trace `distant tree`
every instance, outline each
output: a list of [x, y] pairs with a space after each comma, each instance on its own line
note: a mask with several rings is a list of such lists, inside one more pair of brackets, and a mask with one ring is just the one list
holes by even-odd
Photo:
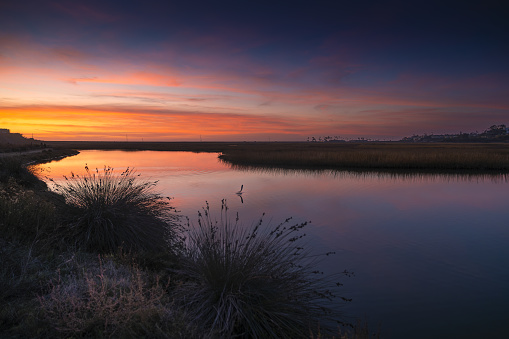
[[486, 136], [494, 137], [500, 135], [504, 135], [507, 133], [506, 130], [506, 125], [502, 124], [500, 125], [494, 125], [490, 126], [488, 130], [486, 130], [483, 134], [488, 135]]

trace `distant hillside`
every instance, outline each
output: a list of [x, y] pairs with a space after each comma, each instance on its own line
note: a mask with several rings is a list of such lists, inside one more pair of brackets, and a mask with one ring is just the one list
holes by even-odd
[[24, 137], [19, 133], [10, 133], [6, 130], [0, 129], [0, 149], [7, 149], [16, 147], [33, 146], [40, 146], [42, 141], [32, 139], [28, 139]]
[[24, 138], [21, 134], [17, 133], [0, 133], [0, 144], [7, 145], [7, 144], [16, 145], [24, 145], [28, 144], [33, 143], [33, 140], [31, 140]]

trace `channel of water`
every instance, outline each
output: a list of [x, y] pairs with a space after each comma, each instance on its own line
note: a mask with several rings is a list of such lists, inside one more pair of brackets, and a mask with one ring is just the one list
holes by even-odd
[[[226, 199], [233, 218], [237, 211], [243, 224], [248, 225], [258, 220], [263, 212], [268, 224], [275, 225], [291, 216], [295, 222], [312, 221], [305, 231], [308, 246], [317, 253], [336, 251], [335, 255], [326, 258], [321, 267], [328, 273], [337, 273], [346, 269], [355, 273], [354, 277], [342, 279], [341, 295], [354, 299], [342, 309], [347, 321], [357, 318], [365, 318], [373, 331], [379, 326], [384, 338], [420, 338], [443, 337], [474, 338], [482, 337], [505, 338], [509, 331], [509, 184], [506, 175], [395, 175], [379, 173], [359, 173], [328, 171], [300, 171], [269, 169], [235, 169], [218, 161], [217, 154], [205, 153], [141, 151], [82, 151], [79, 155], [44, 165], [42, 175], [58, 180], [72, 172], [83, 173], [85, 164], [92, 168], [110, 166], [120, 171], [133, 166], [144, 180], [158, 180], [157, 190], [166, 196], [170, 196], [174, 207], [193, 221], [207, 201], [218, 216], [222, 199]], [[242, 184], [244, 188], [242, 196], [235, 194]]]

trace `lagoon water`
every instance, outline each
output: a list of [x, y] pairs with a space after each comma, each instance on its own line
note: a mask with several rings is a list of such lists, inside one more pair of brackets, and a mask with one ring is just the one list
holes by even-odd
[[[217, 154], [184, 152], [126, 151], [82, 151], [79, 155], [45, 165], [44, 175], [58, 180], [72, 172], [83, 173], [85, 164], [92, 168], [110, 166], [120, 171], [133, 166], [144, 180], [159, 180], [157, 188], [163, 195], [173, 197], [173, 206], [192, 220], [196, 220], [197, 213], [208, 200], [212, 212], [219, 216], [221, 200], [226, 198], [232, 219], [238, 213], [243, 224], [249, 225], [265, 213], [265, 220], [274, 225], [291, 216], [295, 222], [312, 221], [305, 229], [308, 245], [316, 253], [335, 251], [336, 255], [327, 257], [323, 269], [332, 274], [346, 269], [355, 273], [354, 277], [343, 279], [342, 295], [354, 300], [343, 308], [346, 321], [360, 317], [367, 320], [371, 330], [380, 327], [383, 338], [507, 338], [509, 333], [509, 180], [507, 176], [401, 175], [323, 171], [262, 170], [234, 169], [218, 160]], [[244, 184], [244, 192], [241, 197], [235, 194]]]

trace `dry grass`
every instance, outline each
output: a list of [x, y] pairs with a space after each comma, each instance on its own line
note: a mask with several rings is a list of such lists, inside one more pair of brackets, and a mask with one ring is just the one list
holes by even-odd
[[250, 227], [244, 228], [236, 221], [230, 223], [227, 213], [228, 209], [223, 201], [220, 222], [213, 219], [207, 206], [199, 216], [198, 225], [190, 230], [186, 255], [181, 259], [178, 272], [184, 281], [175, 292], [176, 299], [185, 307], [196, 327], [200, 326], [207, 335], [215, 337], [229, 337], [238, 336], [254, 338], [297, 338], [308, 337], [311, 329], [322, 323], [322, 330], [330, 334], [330, 329], [322, 321], [338, 315], [327, 306], [337, 305], [348, 300], [340, 297], [336, 298], [335, 291], [340, 284], [333, 280], [338, 277], [323, 276], [323, 272], [316, 271], [316, 257], [302, 248], [302, 229], [307, 223], [292, 225], [288, 219], [276, 227], [267, 227], [261, 219]]
[[107, 337], [128, 338], [144, 337], [157, 338], [178, 338], [197, 337], [197, 333], [189, 326], [184, 313], [174, 306], [168, 292], [169, 279], [162, 281], [157, 274], [146, 270], [130, 260], [130, 264], [121, 263], [115, 255], [103, 258], [77, 251], [58, 252], [51, 255], [45, 252], [18, 242], [5, 242], [0, 237], [0, 259], [2, 263], [0, 270], [0, 331], [2, 338], [67, 338], [86, 337], [103, 338]]
[[438, 171], [445, 170], [509, 171], [509, 145], [503, 144], [367, 144], [348, 144], [316, 146], [307, 144], [303, 146], [293, 146], [269, 148], [248, 148], [228, 151], [220, 156], [222, 160], [235, 166], [257, 166], [295, 168], [318, 168], [351, 169], [434, 170]]
[[58, 237], [62, 238], [80, 248], [91, 251], [102, 253], [113, 253], [121, 247], [129, 251], [159, 251], [168, 248], [175, 249], [179, 246], [178, 225], [178, 219], [169, 203], [169, 198], [165, 198], [153, 190], [156, 183], [140, 180], [133, 170], [129, 168], [120, 173], [115, 173], [112, 168], [106, 167], [101, 171], [97, 169], [92, 171], [85, 167], [86, 171], [85, 175], [73, 175], [66, 177], [65, 183], [57, 183], [52, 180], [52, 189], [65, 198], [65, 204], [61, 205], [60, 211], [63, 226], [56, 231]]
[[85, 273], [75, 272], [64, 277], [59, 276], [56, 281], [51, 282], [51, 289], [49, 293], [38, 298], [43, 312], [42, 319], [62, 336], [113, 337], [138, 337], [142, 336], [159, 337], [166, 337], [162, 328], [167, 328], [164, 324], [172, 321], [171, 309], [167, 308], [169, 302], [164, 288], [158, 280], [150, 282], [148, 276], [135, 266], [129, 268], [124, 266], [117, 266], [112, 260], [99, 260], [99, 265], [88, 269]]

